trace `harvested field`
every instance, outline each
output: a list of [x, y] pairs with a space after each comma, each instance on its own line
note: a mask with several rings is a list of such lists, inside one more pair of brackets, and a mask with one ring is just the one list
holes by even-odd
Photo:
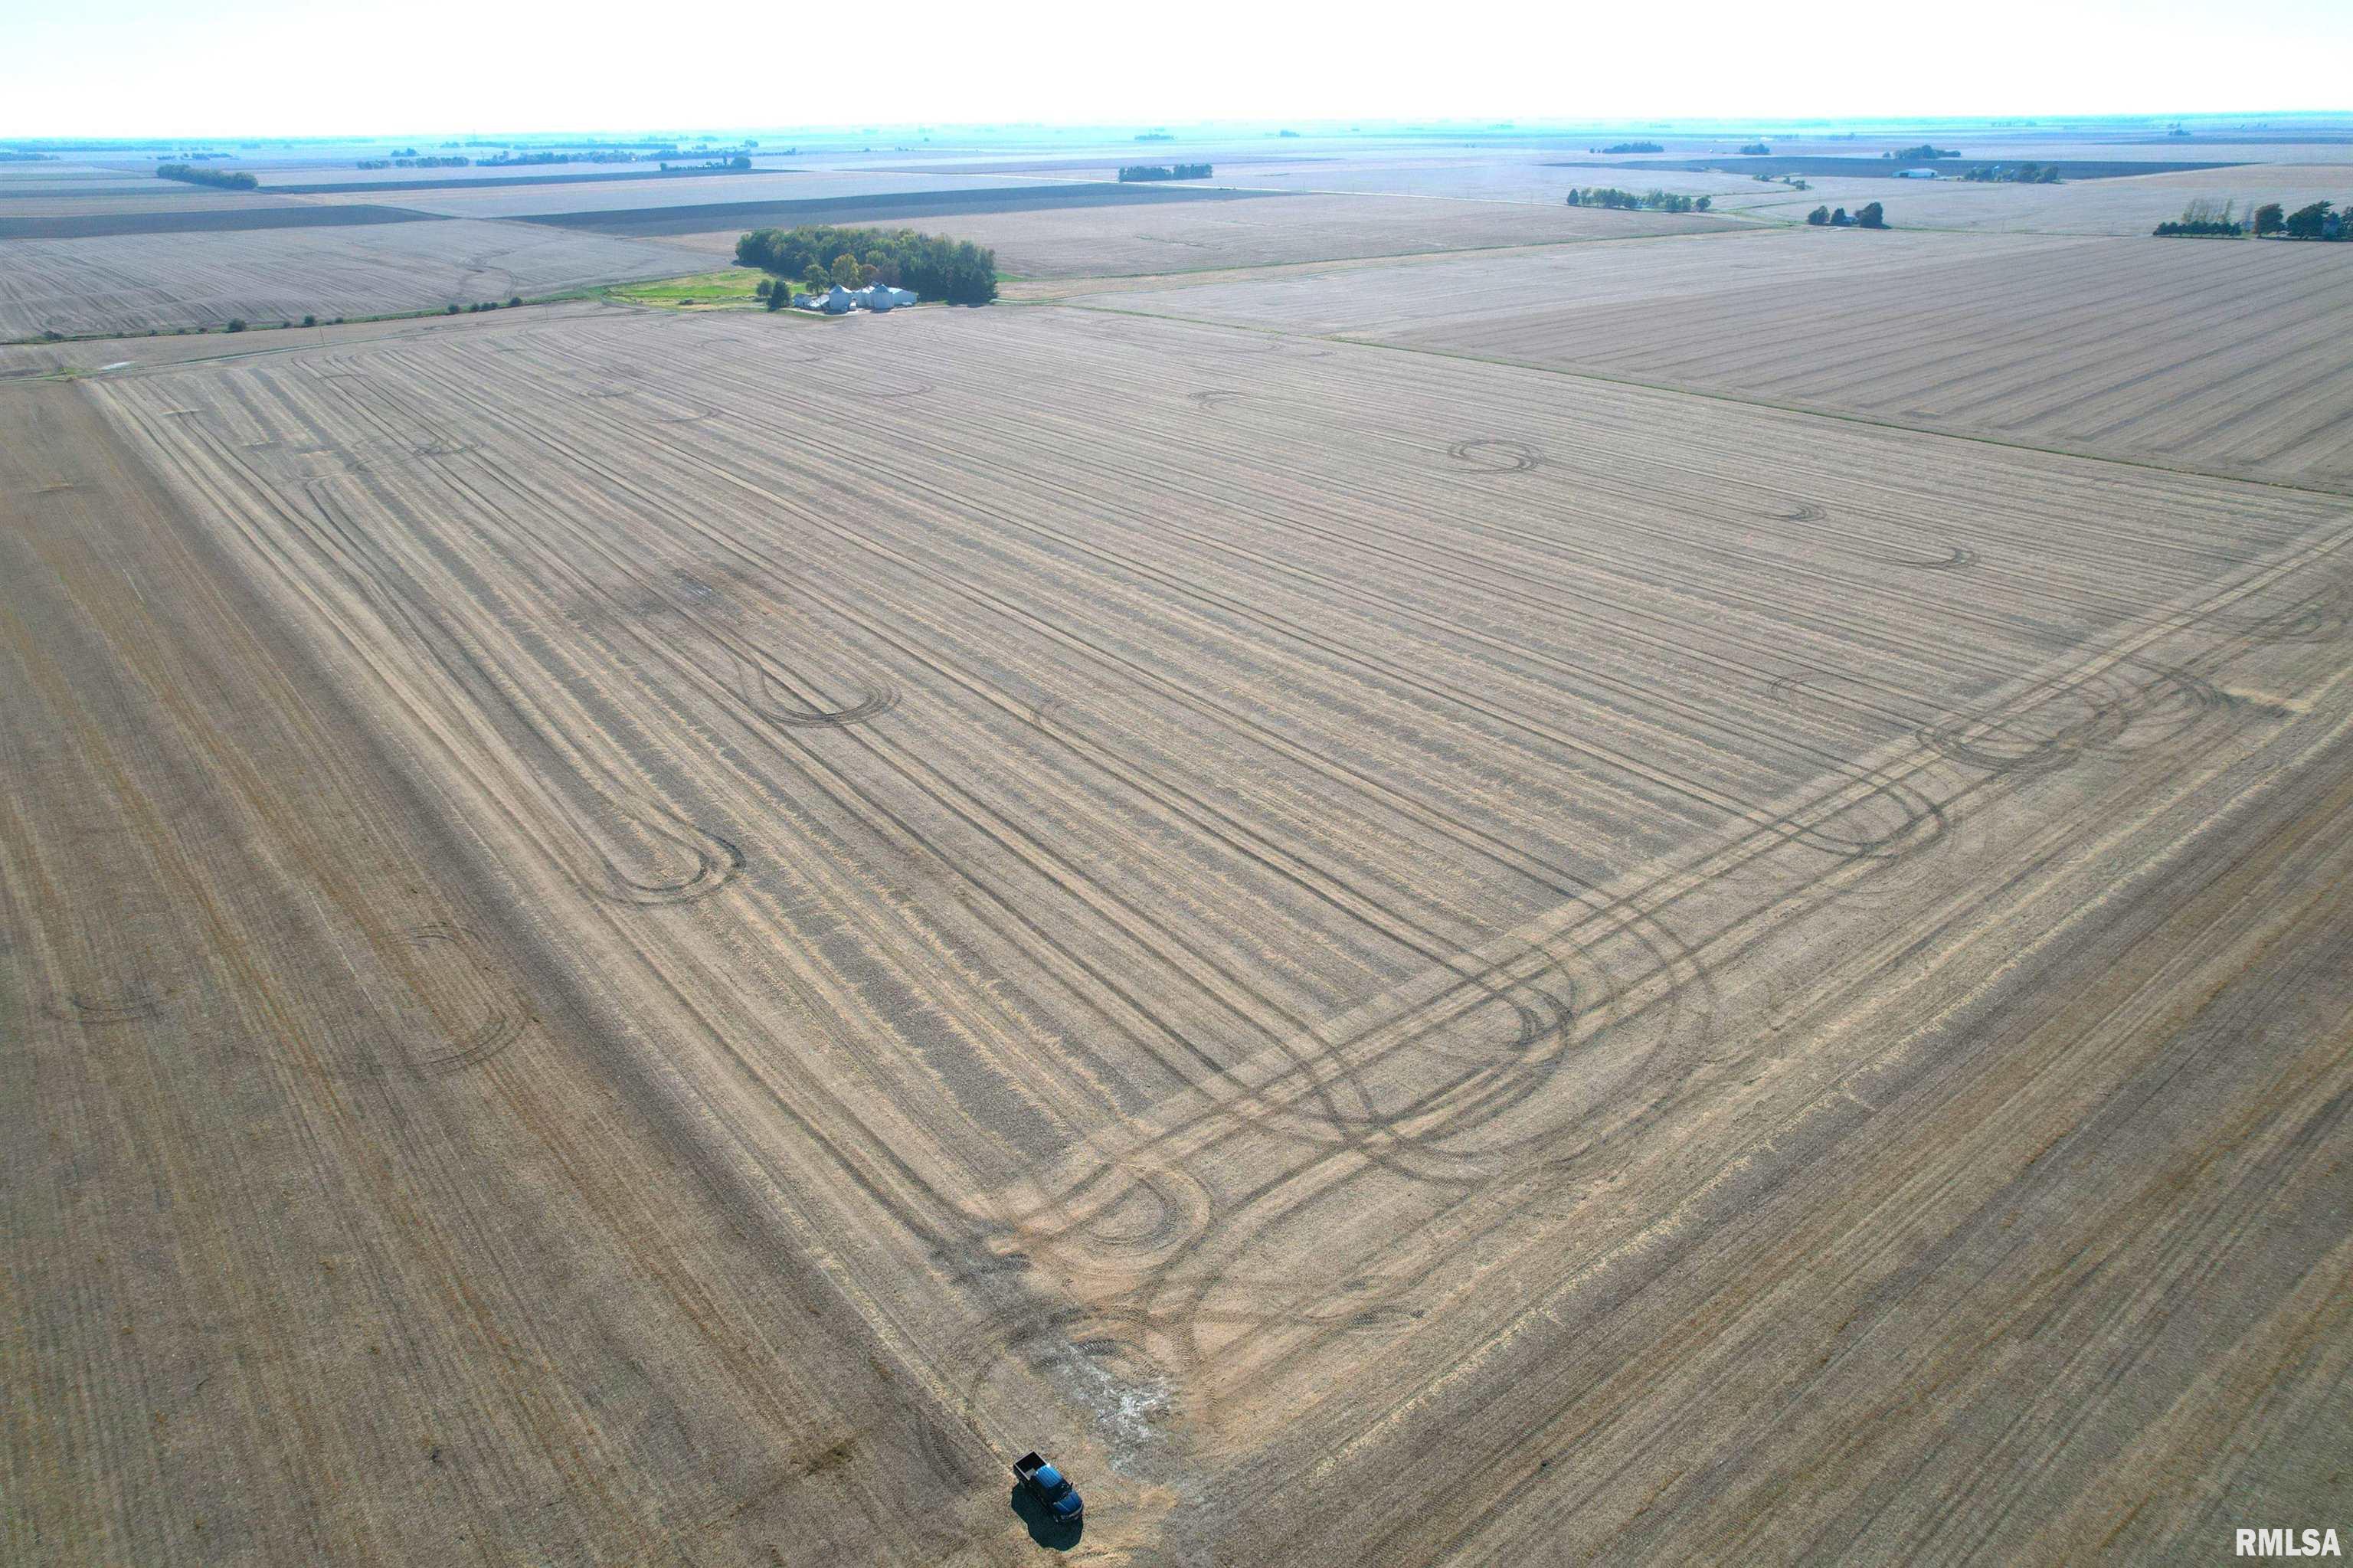
[[[401, 198], [402, 204], [454, 217], [493, 218], [545, 217], [582, 212], [607, 212], [737, 205], [753, 202], [795, 202], [842, 196], [883, 196], [958, 190], [995, 191], [1023, 183], [1002, 177], [945, 175], [921, 178], [902, 175], [812, 173], [797, 171], [761, 171], [721, 176], [672, 177], [638, 182], [602, 180], [552, 185], [474, 181]], [[326, 199], [375, 199], [365, 195]]]
[[[1390, 263], [1373, 261], [1320, 270], [1311, 266], [1256, 280], [1241, 277], [1145, 287], [1126, 282], [1097, 298], [1082, 283], [1066, 286], [1065, 295], [1076, 302], [1297, 334], [1340, 334], [1374, 338], [1460, 324], [1468, 329], [1559, 308], [1651, 301], [1663, 308], [1734, 287], [1796, 284], [1814, 278], [1897, 275], [1958, 256], [1987, 260], [2044, 253], [2055, 242], [2036, 237], [1929, 235], [1892, 231], [1838, 245], [1815, 230], [1727, 224], [1701, 218], [1702, 231], [1679, 237], [1671, 229], [1641, 245], [1562, 247], [1505, 257], [1438, 255]], [[1651, 230], [1694, 220], [1655, 214], [1561, 208], [1562, 217], [1593, 220], [1620, 219]]]
[[2341, 344], [2353, 325], [2353, 271], [2329, 246], [1845, 233], [1809, 230], [1645, 247], [1636, 255], [1597, 249], [1103, 296], [1115, 308], [1325, 333], [1866, 415], [1896, 422], [2287, 482], [2353, 487], [2353, 379], [2343, 374]]
[[389, 170], [344, 170], [352, 178], [318, 178], [319, 171], [298, 171], [272, 175], [260, 188], [279, 195], [301, 196], [405, 193], [473, 188], [492, 185], [501, 189], [588, 185], [625, 185], [643, 182], [701, 181], [746, 177], [755, 171], [718, 171], [691, 174], [657, 168], [618, 169], [606, 167], [593, 172], [522, 173], [508, 169]]
[[634, 207], [607, 211], [563, 211], [522, 221], [616, 235], [665, 237], [727, 230], [733, 235], [762, 227], [789, 228], [803, 224], [912, 224], [912, 219], [936, 220], [955, 215], [1040, 211], [1058, 208], [1133, 207], [1238, 202], [1267, 198], [1274, 193], [1172, 185], [1067, 182], [1039, 185], [1014, 185], [999, 181], [982, 188], [913, 190], [900, 193], [818, 196], [806, 199]]
[[[1704, 215], [1672, 215], [1351, 196], [1298, 196], [1251, 203], [1020, 210], [908, 218], [909, 227], [992, 248], [1000, 270], [1029, 278], [1061, 279], [1181, 272], [1447, 251], [1716, 232], [1740, 226]], [[732, 258], [741, 229], [729, 228], [676, 237], [678, 243]]]
[[2314, 200], [2353, 200], [2353, 166], [2285, 164], [2232, 167], [2044, 186], [1969, 183], [1958, 181], [1907, 182], [1896, 192], [1883, 181], [1821, 180], [1803, 194], [1750, 183], [1762, 199], [1731, 203], [1741, 210], [1795, 222], [1820, 203], [1853, 208], [1872, 199], [1884, 203], [1890, 223], [1901, 228], [2147, 237], [2158, 223], [2179, 217], [2192, 199], [2237, 202], [2242, 215], [2259, 202], [2278, 200], [2291, 209]]
[[456, 220], [343, 227], [331, 226], [228, 233], [141, 234], [103, 239], [0, 239], [0, 339], [34, 337], [47, 330], [78, 334], [219, 325], [234, 317], [263, 322], [428, 309], [703, 270], [702, 258], [670, 246], [525, 227]]
[[1065, 1459], [1090, 1496], [1083, 1554], [1141, 1563], [2199, 1555], [2242, 1518], [2318, 1519], [2341, 1494], [2353, 1264], [2353, 524], [2341, 498], [1998, 447], [1438, 355], [1048, 307], [816, 323], [611, 310], [0, 390], [0, 736], [13, 784], [0, 824], [16, 1282], [8, 1298], [10, 1541], [100, 1559], [1026, 1562], [1002, 1464], [1032, 1445]]
[[[1690, 160], [1633, 159], [1617, 165], [1626, 175], [1647, 175], [1654, 172], [1718, 172], [1742, 176], [1795, 175], [1802, 176], [1883, 181], [1902, 178], [1902, 170], [1932, 166], [1950, 179], [1975, 166], [2017, 163], [2021, 159], [2007, 154], [1912, 163], [1881, 157], [1824, 156], [1734, 156]], [[2216, 162], [2054, 158], [2044, 160], [2059, 170], [2063, 181], [2090, 180], [2173, 173], [2210, 171], [2229, 166]]]
[[0, 207], [0, 218], [12, 219], [42, 217], [74, 217], [161, 211], [183, 212], [288, 207], [293, 204], [258, 191], [213, 189], [177, 183], [152, 180], [132, 187], [68, 186], [0, 191], [10, 199]]
[[381, 206], [309, 207], [226, 204], [216, 208], [96, 212], [75, 215], [21, 216], [14, 211], [0, 210], [0, 240], [96, 238], [132, 235], [243, 232], [267, 229], [330, 228], [445, 220], [433, 214]]

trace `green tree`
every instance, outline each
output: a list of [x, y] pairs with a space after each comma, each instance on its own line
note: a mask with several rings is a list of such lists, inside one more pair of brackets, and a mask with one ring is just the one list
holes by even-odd
[[2266, 203], [2257, 208], [2253, 214], [2253, 226], [2254, 234], [2260, 237], [2278, 232], [2284, 225], [2284, 210], [2280, 203]]
[[1885, 228], [1882, 203], [1875, 200], [1862, 207], [1856, 215], [1855, 221], [1861, 227], [1873, 229]]
[[830, 275], [833, 282], [848, 289], [855, 289], [864, 286], [863, 269], [854, 255], [845, 252], [836, 258], [830, 266]]
[[824, 266], [812, 260], [803, 271], [802, 281], [806, 289], [812, 293], [823, 293], [828, 286], [830, 281]]
[[1819, 206], [1807, 216], [1806, 222], [1812, 226], [1827, 226], [1831, 219], [1830, 210], [1827, 206]]
[[2316, 201], [2298, 209], [2285, 217], [2283, 226], [2285, 233], [2294, 239], [2322, 239], [2332, 202]]

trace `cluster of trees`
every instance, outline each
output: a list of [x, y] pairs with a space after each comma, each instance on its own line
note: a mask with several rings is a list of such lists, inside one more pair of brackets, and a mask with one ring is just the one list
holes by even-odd
[[2251, 232], [2258, 238], [2337, 242], [2353, 240], [2353, 207], [2338, 211], [2331, 201], [2316, 201], [2288, 213], [2281, 203], [2266, 203], [2250, 208], [2243, 217], [2238, 216], [2236, 200], [2226, 201], [2218, 207], [2209, 199], [2191, 200], [2179, 219], [2159, 223], [2152, 232], [2158, 237], [2202, 237], [2240, 238]]
[[2159, 237], [2210, 237], [2236, 238], [2244, 234], [2246, 226], [2238, 216], [2236, 199], [2227, 200], [2218, 205], [2210, 198], [2196, 198], [2188, 203], [2179, 219], [2160, 223], [2153, 232]]
[[[2353, 238], [2353, 231], [2349, 231], [2345, 214], [2332, 211], [2334, 203], [2324, 200], [2312, 203], [2291, 213], [2280, 215], [2279, 204], [2268, 204], [2257, 210], [2258, 234], [2274, 233], [2285, 238], [2337, 241]], [[2266, 230], [2263, 226], [2266, 214], [2278, 216], [2277, 228]]]
[[[530, 153], [507, 152], [480, 160], [481, 167], [562, 164], [579, 163], [604, 164], [627, 164], [665, 155], [677, 156], [679, 150], [673, 145], [642, 154], [625, 149], [578, 151], [551, 151]], [[450, 161], [463, 164], [467, 160], [460, 158]]]
[[1764, 141], [1756, 141], [1743, 145], [1739, 150], [1743, 155], [1771, 156], [1772, 148]]
[[1627, 210], [1648, 210], [1675, 213], [1705, 212], [1713, 206], [1711, 196], [1693, 196], [1655, 188], [1641, 194], [1612, 187], [1572, 187], [1566, 197], [1566, 204], [1572, 207], [1594, 207]]
[[1809, 180], [1793, 175], [1772, 175], [1758, 173], [1750, 176], [1758, 183], [1781, 183], [1794, 190], [1802, 192], [1810, 188]]
[[186, 163], [167, 163], [157, 165], [156, 173], [160, 177], [228, 189], [253, 189], [258, 187], [258, 179], [250, 172], [202, 169]]
[[1978, 165], [1962, 172], [1959, 177], [1966, 181], [1983, 183], [2060, 184], [2061, 175], [2057, 165], [2042, 165], [2030, 161], [2012, 165]]
[[1172, 165], [1132, 165], [1120, 167], [1118, 180], [1124, 183], [1148, 181], [1200, 179], [1211, 177], [1213, 165], [1206, 164], [1179, 164]]
[[1605, 147], [1591, 148], [1588, 151], [1607, 154], [1650, 154], [1662, 153], [1664, 149], [1660, 143], [1645, 141], [1633, 141], [1614, 143]]
[[1957, 150], [1940, 149], [1929, 143], [1923, 143], [1883, 154], [1882, 157], [1906, 162], [1924, 162], [1957, 157], [1961, 155]]
[[58, 161], [56, 155], [34, 152], [25, 152], [11, 150], [0, 150], [0, 163], [24, 163], [44, 161]]
[[1139, 143], [1162, 143], [1174, 142], [1177, 138], [1172, 133], [1162, 132], [1149, 132], [1134, 135], [1133, 139]]
[[802, 226], [787, 230], [763, 228], [742, 236], [736, 249], [737, 265], [762, 270], [780, 279], [802, 281], [812, 292], [835, 285], [856, 289], [874, 281], [912, 290], [925, 299], [965, 304], [986, 304], [997, 296], [995, 252], [966, 242], [923, 235], [913, 230]]
[[1806, 221], [1810, 226], [1855, 227], [1872, 229], [1886, 228], [1882, 204], [1875, 200], [1862, 207], [1851, 217], [1843, 207], [1818, 207], [1808, 215]]

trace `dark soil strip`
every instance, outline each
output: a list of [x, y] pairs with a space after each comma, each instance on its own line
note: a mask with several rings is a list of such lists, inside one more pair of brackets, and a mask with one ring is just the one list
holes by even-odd
[[788, 227], [806, 222], [837, 223], [1052, 208], [1239, 199], [1282, 199], [1288, 193], [1092, 182], [1068, 182], [1055, 185], [993, 189], [891, 193], [791, 201], [764, 201], [535, 216], [518, 220], [632, 238], [685, 234], [734, 228]]
[[753, 174], [787, 174], [806, 172], [790, 168], [758, 168], [741, 170], [697, 166], [663, 170], [633, 169], [617, 172], [429, 177], [408, 180], [364, 181], [290, 185], [266, 184], [260, 187], [266, 195], [328, 195], [406, 192], [449, 189], [505, 189], [518, 186], [674, 179]]
[[0, 239], [70, 239], [134, 235], [236, 231], [298, 228], [349, 227], [423, 221], [447, 221], [441, 215], [376, 206], [238, 208], [0, 218]]

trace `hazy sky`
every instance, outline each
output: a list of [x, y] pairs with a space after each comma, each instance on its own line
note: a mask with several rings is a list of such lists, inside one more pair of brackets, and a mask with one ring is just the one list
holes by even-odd
[[710, 7], [591, 0], [355, 5], [262, 0], [0, 0], [0, 135], [288, 134], [1044, 121], [1120, 123], [1215, 118], [1789, 116], [2086, 113], [2353, 108], [2353, 0], [1976, 0], [1960, 5], [1718, 3], [1484, 4], [1396, 9], [1205, 1], [1142, 6], [1037, 0], [1005, 6], [880, 4]]

